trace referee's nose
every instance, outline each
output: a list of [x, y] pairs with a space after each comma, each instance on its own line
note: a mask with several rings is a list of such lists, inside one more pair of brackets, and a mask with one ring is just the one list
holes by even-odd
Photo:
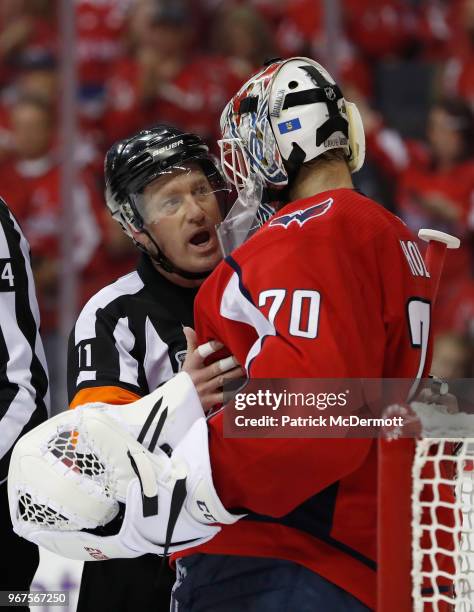
[[195, 197], [190, 193], [186, 197], [184, 207], [184, 212], [186, 220], [190, 222], [201, 222], [205, 217], [205, 211], [203, 207]]

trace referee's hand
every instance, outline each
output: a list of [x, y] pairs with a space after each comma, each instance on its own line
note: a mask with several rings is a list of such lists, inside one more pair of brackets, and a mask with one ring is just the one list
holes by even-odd
[[224, 396], [223, 387], [224, 381], [245, 377], [245, 371], [237, 362], [233, 356], [228, 357], [215, 361], [209, 365], [205, 365], [205, 360], [210, 356], [223, 348], [223, 344], [216, 341], [212, 341], [198, 346], [196, 333], [191, 327], [182, 327], [187, 341], [187, 352], [182, 370], [188, 373], [195, 386], [205, 411], [210, 410], [213, 406], [224, 403]]

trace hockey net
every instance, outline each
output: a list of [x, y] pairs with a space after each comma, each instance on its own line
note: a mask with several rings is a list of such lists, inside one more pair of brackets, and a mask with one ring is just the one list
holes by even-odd
[[379, 501], [379, 556], [378, 611], [385, 612], [474, 612], [474, 439], [430, 437], [418, 440], [404, 439], [392, 441], [380, 440]]
[[416, 443], [412, 474], [412, 594], [414, 612], [454, 610], [460, 612], [474, 611], [474, 495], [472, 463], [473, 441], [449, 438], [439, 439], [421, 439]]

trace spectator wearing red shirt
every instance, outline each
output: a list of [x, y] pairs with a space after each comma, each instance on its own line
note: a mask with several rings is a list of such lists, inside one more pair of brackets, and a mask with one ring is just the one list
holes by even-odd
[[455, 4], [453, 22], [453, 36], [449, 48], [451, 52], [444, 67], [442, 84], [446, 96], [456, 96], [465, 99], [474, 110], [474, 0], [462, 0]]
[[344, 0], [342, 4], [343, 8], [342, 13], [344, 20], [345, 29], [350, 39], [360, 51], [364, 57], [376, 61], [387, 57], [391, 58], [402, 55], [413, 45], [417, 31], [417, 20], [413, 8], [407, 0]]
[[131, 0], [76, 0], [75, 5], [76, 23], [78, 74], [81, 85], [101, 86], [107, 76], [110, 66], [122, 55], [124, 50], [123, 37], [125, 29], [127, 11], [131, 4]]
[[452, 43], [454, 35], [452, 25], [452, 8], [453, 4], [459, 4], [459, 0], [447, 3], [442, 0], [426, 0], [422, 3], [418, 3], [418, 19], [417, 36], [420, 46], [420, 50], [424, 59], [431, 61], [444, 61]]
[[1, 91], [0, 98], [0, 164], [11, 154], [13, 145], [10, 122], [11, 109], [18, 99], [28, 95], [41, 100], [48, 104], [54, 105], [57, 99], [57, 78], [56, 59], [49, 51], [38, 53], [23, 53], [17, 62], [18, 71], [10, 84]]
[[[474, 201], [474, 117], [468, 106], [464, 102], [457, 100], [449, 100], [433, 105], [428, 117], [426, 155], [415, 160], [412, 156], [400, 176], [397, 195], [399, 210], [402, 217], [412, 230], [416, 231], [422, 227], [430, 227], [454, 234], [462, 238], [462, 246], [447, 261], [440, 286], [439, 299], [439, 314], [445, 309], [449, 310], [451, 301], [459, 299], [460, 288], [472, 282], [472, 240]], [[463, 289], [464, 296], [470, 294]]]
[[[13, 145], [10, 122], [11, 111], [17, 100], [26, 97], [42, 100], [54, 110], [59, 102], [58, 70], [56, 57], [50, 53], [45, 51], [37, 54], [24, 53], [18, 63], [19, 69], [16, 77], [9, 87], [4, 90], [0, 100], [0, 162], [4, 160], [6, 156], [11, 154]], [[76, 161], [80, 167], [87, 167], [100, 177], [102, 173], [102, 156], [99, 152], [95, 142], [84, 130], [84, 126], [81, 120], [81, 138], [76, 143]], [[83, 107], [79, 104], [79, 109]]]
[[284, 9], [283, 14], [276, 32], [276, 40], [282, 56], [303, 54], [311, 52], [319, 55], [321, 48], [324, 44], [324, 36], [325, 32], [324, 25], [324, 7], [323, 3], [310, 0], [288, 0], [284, 5]]
[[127, 12], [131, 4], [131, 0], [76, 0], [75, 5], [76, 29], [76, 52], [79, 87], [79, 117], [82, 131], [86, 130], [97, 142], [101, 142], [103, 117], [105, 106], [105, 82], [114, 63], [124, 54], [125, 48], [124, 40]]
[[275, 38], [281, 57], [294, 55], [318, 57], [321, 61], [333, 64], [336, 60], [339, 77], [346, 87], [349, 82], [358, 89], [364, 96], [372, 96], [372, 74], [369, 66], [355, 45], [350, 39], [347, 32], [342, 28], [337, 37], [337, 57], [328, 57], [328, 44], [325, 23], [325, 10], [322, 3], [311, 0], [290, 0], [284, 4], [284, 13], [277, 29]]
[[135, 6], [130, 18], [130, 26], [134, 41], [133, 54], [117, 63], [108, 83], [108, 109], [105, 116], [105, 128], [108, 142], [112, 142], [145, 127], [158, 123], [176, 124], [183, 130], [197, 133], [209, 141], [215, 140], [218, 130], [220, 113], [229, 93], [240, 80], [227, 59], [218, 57], [192, 54], [191, 19], [190, 5], [183, 0], [161, 0], [153, 2], [141, 0]]
[[[55, 136], [53, 109], [42, 99], [24, 96], [11, 108], [10, 119], [13, 153], [10, 160], [0, 165], [0, 178], [1, 194], [10, 201], [12, 210], [19, 218], [32, 250], [32, 266], [35, 277], [41, 315], [43, 339], [50, 372], [53, 408], [63, 407], [61, 392], [56, 386], [59, 364], [57, 322], [58, 314], [60, 246], [62, 201], [60, 191], [60, 165], [53, 147]], [[100, 230], [95, 212], [100, 206], [98, 195], [90, 176], [83, 172], [79, 174], [72, 204], [75, 211], [75, 237], [71, 249], [71, 256], [79, 276], [80, 284], [87, 279], [87, 283], [80, 286], [80, 298], [82, 303], [91, 296], [87, 289], [102, 262], [100, 258], [95, 259], [101, 239]]]
[[228, 59], [234, 72], [243, 82], [258, 67], [275, 54], [271, 31], [267, 22], [256, 9], [249, 5], [232, 5], [224, 5], [217, 15], [213, 23], [212, 30], [213, 49], [216, 54]]
[[[434, 105], [429, 113], [426, 143], [404, 139], [397, 131], [386, 126], [381, 115], [372, 108], [367, 99], [355, 94], [353, 88], [345, 86], [344, 91], [350, 91], [351, 98], [356, 100], [363, 120], [367, 144], [367, 161], [377, 169], [383, 183], [391, 187], [383, 201], [390, 208], [394, 204], [396, 211], [415, 232], [422, 227], [431, 227], [458, 235], [462, 240], [462, 248], [451, 254], [443, 276], [435, 316], [435, 329], [440, 332], [454, 330], [460, 333], [473, 333], [474, 308], [473, 253], [472, 235], [474, 227], [474, 193], [473, 114], [463, 101], [453, 100]], [[358, 184], [366, 194], [372, 192], [363, 181]], [[391, 196], [395, 186], [394, 202]], [[357, 178], [364, 178], [362, 172]]]
[[54, 52], [57, 45], [55, 10], [55, 3], [47, 0], [3, 0], [0, 4], [0, 86], [7, 84], [14, 76], [17, 69], [17, 60], [24, 53], [32, 54], [37, 53], [42, 53], [46, 50]]
[[470, 278], [454, 287], [450, 294], [449, 299], [437, 312], [436, 320], [437, 326], [438, 333], [451, 332], [465, 335], [471, 342], [474, 348], [474, 281]]

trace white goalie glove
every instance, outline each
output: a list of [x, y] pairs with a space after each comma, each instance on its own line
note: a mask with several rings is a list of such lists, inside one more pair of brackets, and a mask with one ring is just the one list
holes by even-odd
[[[62, 556], [83, 560], [135, 557], [148, 553], [166, 555], [207, 542], [221, 530], [218, 523], [229, 524], [236, 522], [243, 515], [233, 515], [224, 508], [214, 488], [209, 457], [207, 425], [197, 395], [187, 374], [182, 373], [145, 398], [125, 406], [90, 404], [59, 415], [42, 424], [21, 438], [13, 450], [8, 479], [8, 489], [11, 519], [17, 534]], [[137, 438], [154, 451], [150, 452]]]

